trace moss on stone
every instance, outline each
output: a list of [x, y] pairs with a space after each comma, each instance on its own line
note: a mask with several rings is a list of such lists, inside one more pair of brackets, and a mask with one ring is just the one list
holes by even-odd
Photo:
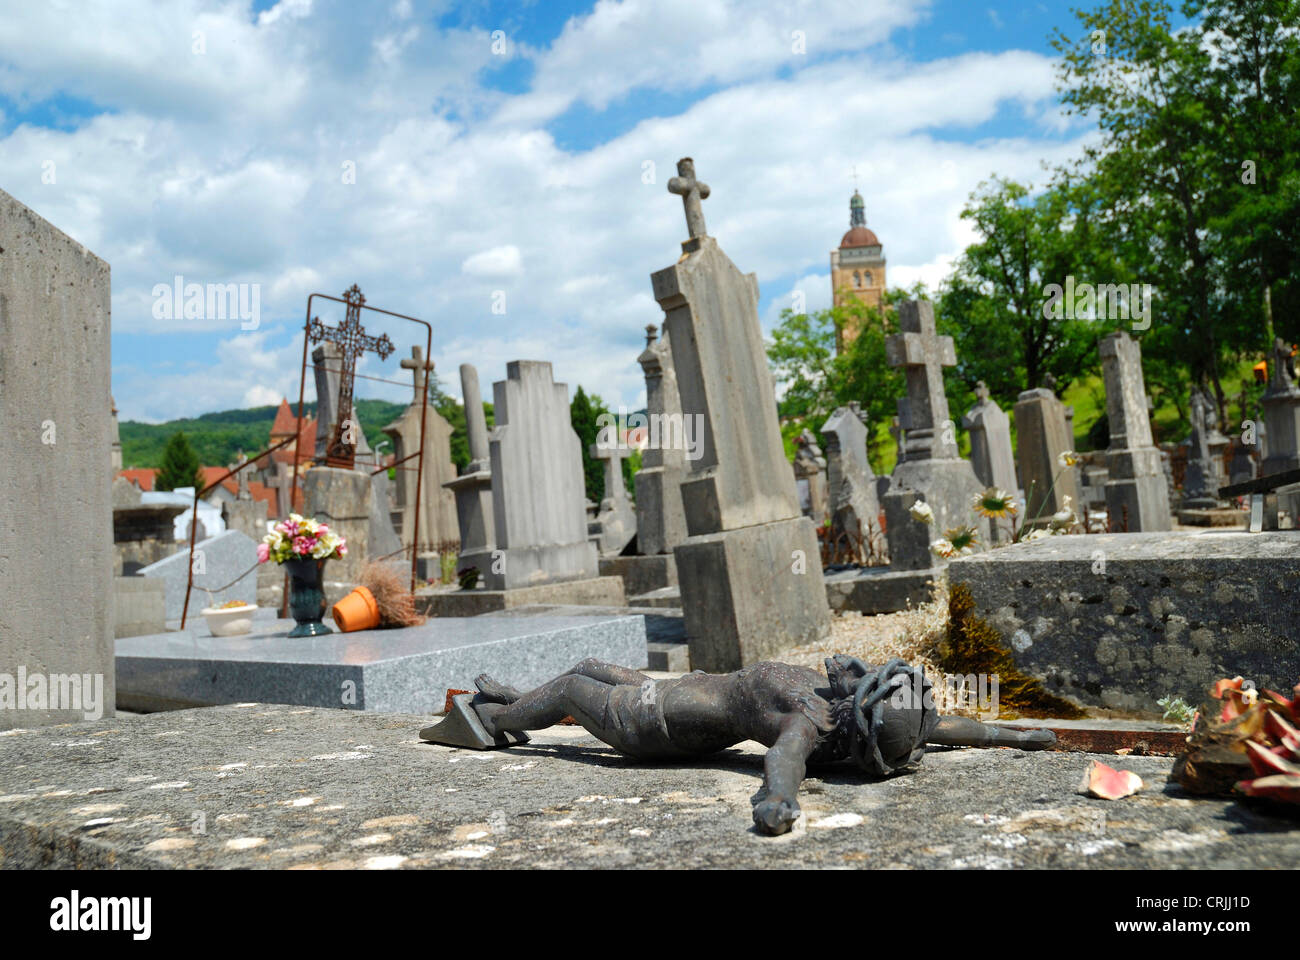
[[1016, 666], [1011, 652], [997, 629], [975, 614], [975, 601], [968, 586], [957, 583], [951, 587], [949, 601], [949, 624], [946, 636], [939, 646], [939, 666], [947, 673], [997, 675], [999, 711], [1001, 718], [1008, 719], [1018, 716], [1073, 719], [1087, 716], [1086, 712], [1075, 704], [1044, 689], [1041, 681], [1024, 673]]

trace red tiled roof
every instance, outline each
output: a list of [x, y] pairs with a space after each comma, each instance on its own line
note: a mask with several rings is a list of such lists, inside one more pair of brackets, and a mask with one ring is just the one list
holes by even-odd
[[277, 412], [270, 432], [273, 442], [293, 434], [296, 418], [286, 398], [282, 398], [282, 401]]
[[[205, 488], [227, 472], [227, 468], [216, 466], [201, 466], [200, 470]], [[237, 477], [227, 477], [220, 485], [234, 495], [238, 490]]]
[[154, 481], [158, 472], [158, 468], [132, 468], [119, 471], [117, 476], [124, 477], [134, 483], [142, 492], [152, 492], [154, 488]]
[[[315, 419], [304, 419], [297, 444], [303, 460], [310, 460], [314, 454], [316, 438], [317, 425]], [[290, 444], [273, 452], [271, 456], [274, 461], [279, 462], [292, 463], [294, 459], [294, 444]], [[291, 420], [288, 429], [277, 435], [273, 429], [271, 440], [272, 444], [278, 442], [293, 434], [293, 420]]]

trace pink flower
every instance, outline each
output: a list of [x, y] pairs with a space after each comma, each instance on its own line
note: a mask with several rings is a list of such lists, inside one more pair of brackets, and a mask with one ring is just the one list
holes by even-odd
[[336, 551], [340, 557], [346, 555], [347, 551], [346, 544], [341, 543], [336, 549]]
[[294, 552], [301, 555], [309, 555], [311, 551], [311, 545], [309, 541], [306, 537], [295, 537], [293, 544]]
[[259, 563], [266, 563], [269, 559], [269, 545], [265, 543], [259, 543], [257, 546], [257, 555]]

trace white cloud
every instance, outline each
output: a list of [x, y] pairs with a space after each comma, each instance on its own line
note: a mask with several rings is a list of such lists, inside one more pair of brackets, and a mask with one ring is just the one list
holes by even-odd
[[505, 277], [516, 276], [522, 272], [522, 263], [519, 248], [511, 243], [479, 252], [465, 259], [461, 266], [462, 273], [472, 276], [491, 277]]

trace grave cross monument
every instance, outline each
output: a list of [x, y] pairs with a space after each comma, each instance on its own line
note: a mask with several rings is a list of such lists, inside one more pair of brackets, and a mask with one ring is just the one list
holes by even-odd
[[[930, 552], [930, 542], [952, 528], [974, 523], [979, 531], [979, 544], [987, 544], [988, 523], [972, 517], [972, 501], [983, 489], [970, 463], [960, 457], [943, 381], [942, 368], [957, 364], [952, 337], [937, 335], [932, 303], [915, 299], [898, 304], [898, 332], [886, 340], [886, 354], [889, 365], [906, 369], [907, 389], [904, 428], [904, 460], [895, 467], [890, 488], [883, 498], [892, 569], [920, 571], [943, 563]], [[929, 504], [933, 514], [933, 527], [910, 516], [910, 508], [918, 499]]]
[[326, 466], [352, 469], [355, 457], [355, 443], [354, 436], [358, 426], [348, 422], [350, 418], [341, 414], [353, 410], [353, 391], [356, 360], [368, 349], [378, 354], [381, 360], [387, 358], [395, 348], [386, 333], [377, 338], [366, 333], [360, 322], [360, 309], [366, 300], [356, 283], [341, 295], [346, 303], [345, 320], [337, 326], [329, 326], [322, 323], [318, 316], [312, 319], [309, 331], [310, 342], [329, 341], [339, 348], [340, 371], [337, 409], [340, 414], [334, 429], [334, 434], [326, 449]]
[[1128, 532], [1168, 531], [1172, 528], [1168, 497], [1159, 450], [1154, 446], [1142, 373], [1140, 345], [1121, 329], [1102, 339], [1099, 347], [1106, 389], [1109, 446], [1107, 454], [1108, 479], [1104, 487], [1108, 517], [1115, 523], [1127, 522]]
[[495, 537], [490, 446], [477, 369], [469, 364], [461, 364], [459, 370], [461, 381], [470, 461], [460, 475], [444, 483], [443, 487], [454, 492], [461, 545], [458, 563], [458, 573], [474, 567], [482, 576], [489, 567], [495, 546]]
[[723, 672], [765, 659], [783, 649], [824, 639], [829, 630], [830, 617], [814, 524], [801, 514], [792, 471], [783, 451], [774, 392], [757, 312], [758, 290], [756, 276], [742, 274], [707, 233], [700, 202], [710, 189], [696, 179], [693, 161], [684, 157], [667, 189], [682, 197], [689, 236], [676, 263], [651, 275], [654, 296], [665, 312], [664, 326], [671, 346], [683, 414], [703, 426], [697, 452], [680, 487], [688, 538], [674, 548], [692, 668]]
[[637, 532], [635, 511], [627, 495], [622, 464], [631, 452], [627, 446], [620, 445], [616, 427], [604, 427], [595, 443], [589, 446], [590, 457], [603, 463], [604, 491], [596, 520], [588, 524], [589, 534], [594, 534], [600, 555], [620, 554]]

